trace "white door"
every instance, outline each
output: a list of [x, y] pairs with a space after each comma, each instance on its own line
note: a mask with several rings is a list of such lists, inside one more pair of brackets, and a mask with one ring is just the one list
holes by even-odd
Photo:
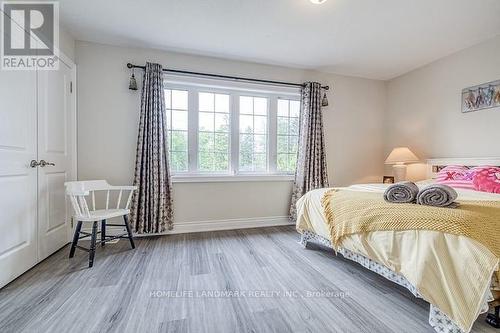
[[37, 168], [30, 168], [30, 160], [37, 160], [36, 134], [37, 130], [36, 97], [36, 71], [8, 71], [0, 70], [0, 288], [33, 266], [37, 260]]
[[39, 71], [38, 76], [38, 159], [40, 164], [38, 168], [38, 260], [44, 259], [68, 243], [68, 234], [70, 210], [66, 203], [64, 182], [76, 179], [73, 171], [75, 127], [74, 95], [71, 91], [72, 71], [63, 61], [59, 61], [59, 71]]

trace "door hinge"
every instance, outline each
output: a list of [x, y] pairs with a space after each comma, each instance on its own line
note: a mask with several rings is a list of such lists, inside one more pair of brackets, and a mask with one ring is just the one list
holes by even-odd
[[74, 226], [74, 220], [72, 216], [71, 218], [71, 228], [75, 227]]
[[70, 93], [74, 92], [73, 91], [73, 84], [71, 80], [70, 82]]

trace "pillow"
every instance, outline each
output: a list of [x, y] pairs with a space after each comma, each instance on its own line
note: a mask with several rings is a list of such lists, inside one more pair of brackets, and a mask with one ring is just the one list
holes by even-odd
[[470, 169], [465, 166], [454, 165], [447, 166], [437, 173], [436, 183], [443, 184], [456, 188], [475, 190], [475, 186], [473, 182], [474, 176], [477, 170], [473, 169]]
[[475, 190], [480, 191], [492, 193], [496, 193], [500, 194], [500, 167], [490, 166], [485, 166], [479, 167], [474, 168], [475, 172], [473, 182]]

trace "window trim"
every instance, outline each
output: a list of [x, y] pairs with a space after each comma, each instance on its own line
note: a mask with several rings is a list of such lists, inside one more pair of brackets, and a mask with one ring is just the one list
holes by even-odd
[[[188, 170], [172, 172], [172, 182], [221, 182], [234, 181], [238, 182], [251, 181], [290, 181], [294, 179], [294, 175], [290, 173], [277, 171], [277, 107], [278, 99], [284, 99], [300, 101], [300, 88], [279, 87], [242, 82], [178, 76], [174, 75], [169, 75], [163, 79], [164, 89], [173, 90], [188, 90]], [[198, 117], [199, 113], [198, 96], [200, 92], [216, 93], [229, 95], [230, 100], [229, 149], [229, 172], [202, 171], [198, 171]], [[268, 128], [267, 157], [267, 172], [252, 172], [238, 171], [239, 163], [239, 96], [264, 97], [268, 99], [268, 107], [267, 124]]]
[[[198, 89], [193, 92], [190, 90], [188, 90], [188, 94], [193, 96], [196, 101], [196, 106], [195, 110], [196, 116], [196, 122], [192, 125], [195, 129], [196, 143], [193, 148], [194, 152], [193, 152], [196, 156], [196, 163], [193, 165], [192, 172], [190, 168], [188, 170], [190, 174], [194, 174], [198, 173], [204, 175], [226, 175], [231, 173], [232, 148], [231, 139], [233, 128], [231, 121], [232, 114], [231, 99], [231, 95], [227, 93], [217, 91], [213, 91], [206, 89]], [[199, 170], [198, 166], [199, 150], [198, 151], [199, 143], [199, 116], [200, 112], [208, 112], [199, 110], [199, 93], [223, 94], [229, 96], [229, 129], [227, 134], [229, 135], [228, 160], [229, 167], [228, 172], [222, 171], [207, 171]], [[215, 100], [214, 102], [214, 112], [210, 112], [214, 114], [214, 121], [217, 113], [215, 109]], [[210, 133], [222, 133], [220, 132], [216, 132], [214, 126], [214, 131]], [[189, 147], [189, 140], [188, 145]], [[189, 104], [188, 107], [189, 110]]]
[[[296, 100], [288, 99], [281, 99], [287, 101], [287, 116], [280, 116], [279, 114], [276, 114], [277, 127], [276, 128], [276, 140], [278, 141], [279, 137], [287, 137], [287, 152], [278, 152], [278, 142], [276, 142], [276, 171], [286, 173], [286, 171], [280, 171], [278, 168], [278, 158], [281, 153], [287, 156], [287, 167], [289, 167], [289, 156], [292, 155], [289, 150], [290, 144], [290, 138], [292, 137], [296, 138], [296, 145], [298, 150], [298, 143], [299, 135], [298, 131], [300, 130], [300, 114], [298, 117], [294, 117], [290, 116], [291, 104], [290, 102], [295, 101], [299, 103], [299, 113], [300, 111], [300, 101]], [[287, 134], [280, 134], [278, 128], [279, 118], [284, 118], [287, 122]], [[291, 134], [290, 127], [290, 121], [293, 119], [297, 119], [298, 123], [297, 134]], [[278, 106], [276, 106], [276, 112], [278, 113]], [[277, 102], [279, 105], [279, 98]]]
[[[243, 114], [239, 113], [240, 107], [237, 108], [238, 112], [236, 116], [238, 119], [238, 128], [235, 129], [238, 135], [238, 140], [237, 151], [238, 155], [234, 157], [237, 161], [236, 170], [235, 174], [247, 175], [262, 174], [274, 174], [269, 170], [272, 170], [270, 166], [271, 155], [270, 152], [270, 137], [272, 134], [272, 129], [269, 124], [271, 116], [270, 113], [271, 96], [262, 94], [254, 94], [245, 92], [244, 94], [239, 94], [236, 96], [238, 99], [238, 104], [240, 101], [240, 97], [263, 98], [267, 100], [266, 106], [267, 104], [266, 127], [266, 171], [239, 171], [239, 149], [240, 147], [239, 142], [240, 136], [245, 134], [252, 135], [255, 141], [255, 135], [262, 135], [262, 133], [255, 133], [255, 130], [250, 133], [241, 133], [239, 126], [239, 120], [241, 115], [250, 115], [248, 114]], [[255, 111], [254, 106], [252, 112], [253, 121], [253, 125], [255, 125]], [[255, 151], [252, 152], [252, 158], [255, 153]], [[262, 115], [257, 115], [258, 117], [262, 117]]]

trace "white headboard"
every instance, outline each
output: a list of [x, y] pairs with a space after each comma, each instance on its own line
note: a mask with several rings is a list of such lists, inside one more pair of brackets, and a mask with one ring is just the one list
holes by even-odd
[[448, 165], [463, 165], [469, 167], [484, 165], [500, 166], [500, 157], [490, 157], [486, 158], [445, 158], [427, 159], [427, 179], [434, 179], [437, 173], [443, 168]]

